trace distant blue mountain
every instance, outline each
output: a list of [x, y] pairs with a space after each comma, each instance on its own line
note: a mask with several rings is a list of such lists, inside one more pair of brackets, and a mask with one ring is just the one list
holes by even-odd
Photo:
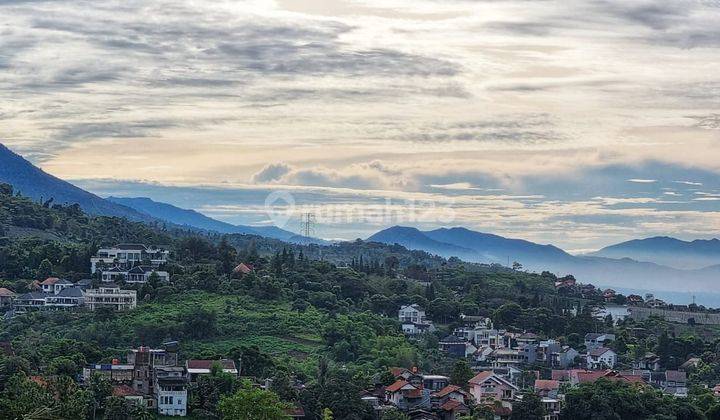
[[107, 200], [114, 203], [120, 204], [169, 222], [180, 225], [193, 227], [201, 229], [231, 234], [235, 233], [256, 235], [288, 241], [302, 241], [303, 239], [293, 232], [287, 231], [274, 226], [251, 226], [235, 225], [217, 220], [204, 215], [194, 210], [180, 208], [167, 203], [157, 202], [149, 198], [143, 197], [132, 198], [128, 197], [108, 197]]
[[399, 226], [395, 226], [376, 233], [368, 238], [367, 241], [389, 244], [398, 244], [410, 249], [419, 249], [430, 253], [447, 257], [454, 256], [470, 260], [474, 260], [477, 256], [472, 249], [436, 240], [428, 236], [426, 232], [422, 232], [416, 228]]
[[46, 173], [0, 143], [0, 182], [11, 184], [16, 191], [20, 191], [23, 195], [37, 201], [46, 201], [52, 198], [54, 204], [77, 204], [88, 214], [95, 215], [125, 217], [130, 220], [148, 222], [157, 221], [153, 217], [123, 205], [110, 202], [58, 178]]
[[423, 231], [410, 227], [395, 226], [381, 231], [371, 236], [366, 240], [388, 244], [398, 244], [410, 249], [422, 250], [445, 257], [455, 256], [470, 262], [509, 264], [517, 261], [527, 270], [538, 272], [549, 271], [558, 275], [573, 274], [581, 281], [607, 287], [619, 287], [650, 290], [720, 292], [715, 280], [720, 273], [720, 265], [701, 269], [679, 269], [652, 262], [645, 262], [625, 257], [616, 259], [599, 256], [574, 256], [552, 245], [543, 245], [524, 240], [505, 238], [501, 236], [473, 231], [460, 227]]
[[670, 237], [660, 236], [643, 239], [633, 240], [605, 247], [588, 255], [610, 258], [630, 258], [636, 260], [656, 263], [683, 269], [697, 269], [720, 264], [720, 239], [685, 241]]
[[573, 257], [562, 250], [551, 245], [542, 245], [519, 239], [511, 239], [496, 235], [473, 231], [462, 227], [444, 228], [428, 231], [423, 231], [410, 227], [395, 226], [379, 232], [369, 237], [368, 241], [402, 245], [410, 249], [419, 249], [445, 257], [456, 256], [470, 261], [490, 263], [510, 264], [517, 261], [527, 265], [540, 264], [546, 264], [551, 261], [568, 263], [573, 261]]

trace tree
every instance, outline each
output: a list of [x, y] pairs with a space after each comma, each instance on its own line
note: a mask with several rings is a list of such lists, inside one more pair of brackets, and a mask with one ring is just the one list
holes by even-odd
[[104, 415], [104, 420], [127, 420], [130, 416], [130, 411], [128, 406], [124, 398], [120, 397], [113, 396], [108, 398], [105, 404]]
[[272, 392], [253, 387], [249, 381], [244, 381], [238, 391], [234, 395], [222, 397], [218, 406], [218, 410], [222, 417], [227, 420], [244, 420], [248, 419], [267, 420], [285, 420], [290, 418], [286, 412], [290, 407], [288, 404], [281, 402], [277, 395]]
[[467, 361], [463, 359], [456, 362], [451, 373], [450, 380], [451, 384], [457, 385], [462, 387], [466, 387], [469, 381], [474, 375], [474, 374]]
[[43, 259], [40, 264], [37, 271], [37, 277], [41, 279], [45, 279], [51, 276], [53, 271], [53, 267], [51, 261], [48, 259]]
[[546, 412], [541, 399], [537, 394], [530, 392], [523, 395], [521, 402], [513, 405], [511, 420], [542, 420], [546, 414]]

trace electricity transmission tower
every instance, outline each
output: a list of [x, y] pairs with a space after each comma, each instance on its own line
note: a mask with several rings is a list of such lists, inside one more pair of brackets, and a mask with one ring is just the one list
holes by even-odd
[[315, 218], [315, 214], [309, 212], [303, 214], [302, 219], [302, 234], [306, 237], [312, 237], [315, 231], [314, 228], [316, 222]]

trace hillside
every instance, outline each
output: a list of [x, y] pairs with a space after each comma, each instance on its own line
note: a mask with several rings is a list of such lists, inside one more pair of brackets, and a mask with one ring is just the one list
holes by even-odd
[[[421, 250], [447, 258], [453, 256], [475, 263], [496, 263], [507, 265], [517, 261], [527, 270], [537, 272], [548, 271], [560, 276], [568, 274], [572, 274], [581, 281], [601, 286], [640, 290], [650, 290], [674, 292], [679, 291], [687, 292], [692, 291], [714, 294], [720, 293], [720, 286], [716, 282], [715, 270], [679, 269], [652, 262], [637, 261], [629, 258], [611, 258], [596, 256], [573, 256], [558, 248], [551, 245], [542, 245], [523, 240], [505, 238], [500, 236], [473, 231], [463, 228], [445, 228], [425, 232], [412, 228], [396, 226], [379, 232], [371, 236], [368, 240], [391, 244], [398, 244], [411, 249]], [[713, 298], [714, 303], [720, 299]]]
[[603, 248], [588, 255], [612, 258], [630, 258], [635, 260], [655, 263], [682, 269], [698, 269], [714, 265], [720, 264], [720, 239], [685, 241], [670, 237], [653, 237], [624, 242]]
[[25, 196], [37, 201], [46, 201], [51, 199], [54, 204], [72, 204], [77, 203], [86, 213], [95, 215], [124, 217], [130, 220], [150, 222], [157, 220], [148, 215], [120, 204], [110, 202], [47, 173], [38, 168], [0, 143], [0, 181], [13, 185], [16, 191], [20, 191]]
[[222, 233], [232, 233], [249, 234], [284, 240], [288, 240], [296, 236], [294, 232], [287, 231], [274, 226], [261, 226], [257, 227], [251, 226], [235, 225], [214, 219], [200, 213], [194, 210], [184, 209], [165, 203], [155, 201], [149, 198], [143, 197], [132, 198], [130, 197], [107, 197], [105, 200], [131, 208], [143, 213], [152, 215], [157, 218], [179, 225], [192, 227]]

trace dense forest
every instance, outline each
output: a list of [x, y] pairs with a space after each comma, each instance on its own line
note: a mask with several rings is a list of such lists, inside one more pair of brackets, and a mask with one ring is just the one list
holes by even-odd
[[[328, 246], [294, 245], [250, 235], [223, 235], [131, 222], [120, 218], [88, 217], [77, 207], [35, 202], [14, 193], [8, 184], [0, 188], [0, 285], [19, 293], [29, 291], [30, 283], [53, 275], [73, 281], [89, 277], [89, 258], [100, 246], [124, 242], [165, 245], [171, 249], [172, 261], [164, 268], [171, 274], [171, 283], [152, 282], [130, 286], [138, 291], [138, 309], [127, 312], [35, 312], [9, 318], [0, 323], [0, 341], [10, 342], [15, 353], [0, 358], [0, 418], [153, 418], [153, 414], [139, 407], [134, 412], [110, 396], [109, 385], [98, 377], [81, 387], [74, 380], [86, 364], [121, 359], [130, 348], [159, 345], [166, 341], [179, 340], [181, 358], [234, 359], [241, 367], [242, 380], [216, 371], [192, 388], [188, 409], [193, 418], [239, 418], [234, 414], [256, 406], [268, 410], [268, 418], [285, 418], [286, 407], [301, 406], [309, 419], [372, 419], [372, 409], [360, 399], [361, 390], [393, 382], [389, 367], [417, 367], [424, 372], [449, 375], [457, 385], [466, 386], [470, 367], [438, 350], [438, 340], [460, 325], [461, 314], [489, 317], [500, 327], [519, 332], [528, 331], [580, 348], [585, 332], [612, 331], [619, 337], [613, 344], [623, 366], [649, 351], [657, 352], [666, 368], [676, 367], [692, 355], [701, 359], [691, 377], [691, 396], [684, 401], [618, 384], [596, 383], [569, 391], [563, 418], [719, 418], [720, 409], [708, 388], [720, 380], [720, 342], [708, 327], [672, 325], [655, 318], [639, 324], [628, 320], [617, 325], [592, 315], [603, 304], [600, 291], [557, 291], [552, 273], [529, 273], [506, 267], [464, 263], [394, 246], [357, 241]], [[423, 306], [439, 330], [416, 340], [404, 337], [396, 317], [399, 306], [413, 303]], [[518, 410], [526, 419], [544, 415], [533, 406], [533, 394], [527, 389], [526, 398]], [[241, 275], [233, 270], [240, 262], [255, 267], [252, 273]], [[263, 391], [251, 386], [268, 378], [272, 379], [272, 388]], [[477, 406], [472, 418], [486, 418], [487, 412]], [[602, 416], [589, 401], [603, 401]], [[547, 368], [536, 367], [543, 377], [550, 377]], [[404, 418], [401, 413], [389, 413], [386, 418]]]

